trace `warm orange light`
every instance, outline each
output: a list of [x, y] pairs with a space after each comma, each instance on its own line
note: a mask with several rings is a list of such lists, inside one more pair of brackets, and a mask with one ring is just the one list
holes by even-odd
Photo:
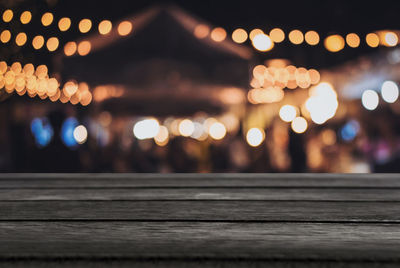
[[76, 93], [78, 89], [78, 85], [75, 82], [71, 81], [67, 81], [69, 82], [65, 83], [63, 90], [64, 95], [70, 98], [70, 97]]
[[264, 34], [260, 34], [260, 35], [255, 36], [252, 42], [253, 46], [258, 50], [264, 52], [271, 50], [274, 46], [274, 44], [270, 37]]
[[16, 37], [15, 41], [18, 46], [22, 46], [26, 43], [27, 39], [27, 35], [25, 33], [21, 32], [22, 33], [19, 33]]
[[9, 9], [7, 11], [6, 9], [3, 13], [3, 16], [2, 17], [4, 22], [10, 22], [12, 20], [13, 16], [13, 11]]
[[25, 11], [21, 14], [20, 19], [20, 20], [22, 24], [27, 24], [31, 21], [32, 17], [32, 15], [30, 11]]
[[77, 44], [74, 42], [69, 42], [65, 44], [64, 49], [64, 54], [67, 56], [71, 56], [75, 54], [77, 50]]
[[64, 17], [65, 18], [61, 18], [58, 23], [58, 27], [60, 31], [66, 31], [70, 28], [71, 24], [71, 22], [70, 18]]
[[320, 81], [320, 74], [317, 70], [313, 69], [311, 69], [308, 71], [309, 75], [311, 84], [318, 84]]
[[387, 34], [386, 32], [384, 36], [385, 44], [386, 46], [393, 47], [397, 45], [399, 40], [399, 39], [396, 33], [392, 32], [387, 32]]
[[273, 42], [278, 43], [283, 42], [285, 38], [285, 34], [283, 30], [279, 28], [275, 28], [270, 31], [270, 38], [271, 38]]
[[43, 47], [44, 43], [44, 39], [43, 36], [39, 35], [37, 36], [35, 36], [32, 41], [32, 46], [37, 50]]
[[200, 38], [198, 39], [203, 39], [208, 36], [210, 32], [210, 28], [206, 25], [202, 24], [200, 24], [195, 27], [194, 32], [195, 37]]
[[235, 42], [240, 44], [245, 42], [248, 38], [248, 36], [247, 32], [243, 29], [239, 28], [240, 29], [236, 29], [232, 34], [232, 40]]
[[214, 28], [211, 33], [211, 39], [215, 41], [216, 42], [221, 42], [225, 40], [227, 35], [226, 30], [220, 27], [216, 27], [218, 28]]
[[32, 76], [34, 73], [34, 69], [35, 71], [33, 64], [29, 63], [25, 65], [23, 69], [24, 74], [27, 76]]
[[337, 52], [341, 51], [344, 47], [345, 45], [345, 41], [343, 37], [339, 35], [330, 35], [332, 36], [329, 36], [325, 39], [324, 44], [326, 49], [331, 52]]
[[11, 37], [11, 32], [9, 30], [5, 30], [1, 33], [0, 37], [0, 41], [3, 43], [6, 43], [10, 41]]
[[41, 79], [41, 78], [45, 78], [48, 74], [48, 69], [46, 65], [39, 65], [36, 69], [35, 74], [37, 77]]
[[294, 30], [289, 33], [289, 40], [294, 44], [298, 45], [302, 43], [303, 43], [304, 39], [304, 37], [303, 33], [299, 30]]
[[368, 33], [366, 37], [366, 41], [368, 45], [369, 46], [373, 48], [375, 48], [379, 46], [379, 42], [380, 42], [378, 35], [374, 33]]
[[98, 26], [98, 30], [100, 34], [104, 35], [108, 34], [111, 30], [112, 29], [112, 25], [111, 21], [107, 20], [104, 20], [100, 22]]
[[52, 13], [48, 12], [44, 14], [43, 15], [41, 19], [42, 25], [45, 26], [49, 26], [53, 21], [54, 17]]
[[90, 53], [91, 47], [91, 43], [88, 41], [83, 41], [79, 43], [77, 50], [78, 50], [78, 54], [82, 56], [84, 56]]
[[351, 33], [346, 36], [346, 42], [349, 47], [355, 48], [359, 47], [360, 43], [360, 39], [358, 35], [354, 33]]
[[118, 26], [117, 30], [119, 34], [119, 35], [124, 36], [125, 36], [131, 33], [133, 27], [131, 22], [129, 21], [125, 21], [121, 22]]
[[264, 32], [260, 29], [256, 29], [258, 28], [254, 29], [249, 33], [249, 36], [250, 40], [253, 40], [255, 36], [259, 35], [260, 34], [264, 34]]
[[82, 33], [86, 33], [89, 32], [92, 26], [92, 23], [90, 19], [82, 19], [79, 23], [78, 27], [80, 32]]
[[313, 46], [317, 45], [320, 41], [320, 37], [318, 33], [314, 31], [308, 31], [305, 35], [305, 40], [307, 43], [308, 44]]
[[58, 48], [59, 44], [59, 42], [58, 38], [54, 37], [52, 37], [48, 39], [46, 43], [47, 48], [50, 52], [54, 51]]

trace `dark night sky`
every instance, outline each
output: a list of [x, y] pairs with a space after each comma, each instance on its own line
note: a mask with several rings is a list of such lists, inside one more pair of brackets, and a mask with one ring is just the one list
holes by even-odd
[[[69, 16], [74, 22], [86, 17], [93, 19], [95, 23], [103, 19], [117, 20], [136, 13], [156, 3], [174, 3], [186, 10], [190, 13], [209, 22], [214, 25], [226, 28], [229, 32], [238, 27], [242, 27], [248, 30], [255, 28], [260, 28], [268, 31], [276, 26], [288, 31], [296, 28], [303, 31], [312, 30], [317, 30], [323, 37], [330, 33], [345, 34], [351, 32], [356, 32], [362, 36], [371, 31], [383, 29], [400, 29], [400, 1], [351, 1], [347, 0], [325, 1], [320, 0], [286, 1], [259, 1], [255, 0], [237, 1], [227, 1], [205, 0], [200, 1], [186, 0], [164, 1], [138, 0], [133, 1], [125, 0], [99, 1], [67, 0], [37, 0], [33, 1], [27, 0], [0, 0], [3, 7], [11, 7], [15, 10], [20, 11], [28, 9], [33, 11], [34, 16], [32, 22], [25, 31], [48, 36], [56, 35], [61, 38], [62, 43], [74, 39], [80, 35], [76, 30], [61, 34], [57, 31], [56, 27], [45, 29], [39, 23], [41, 14], [49, 10], [55, 13], [56, 17]], [[260, 61], [269, 57], [284, 57], [293, 60], [296, 64], [308, 67], [324, 67], [336, 65], [364, 54], [373, 53], [374, 49], [367, 48], [366, 45], [356, 49], [347, 48], [341, 52], [333, 54], [324, 50], [322, 43], [317, 47], [310, 47], [306, 45], [294, 46], [287, 42], [272, 50], [268, 55], [259, 53]], [[39, 57], [25, 48], [24, 56]], [[55, 1], [55, 5], [47, 3]]]

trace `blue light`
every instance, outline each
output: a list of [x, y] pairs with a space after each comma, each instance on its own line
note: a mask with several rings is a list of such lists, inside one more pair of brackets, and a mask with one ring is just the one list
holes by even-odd
[[78, 144], [75, 139], [73, 135], [74, 130], [79, 124], [77, 120], [75, 118], [71, 117], [65, 120], [62, 126], [61, 133], [61, 138], [64, 144], [68, 147], [76, 147]]
[[38, 147], [46, 147], [50, 142], [53, 136], [53, 129], [49, 122], [48, 122], [47, 118], [36, 118], [32, 120], [31, 125], [31, 131], [35, 139], [35, 141]]
[[351, 141], [357, 136], [360, 129], [360, 125], [357, 121], [353, 120], [347, 122], [340, 131], [340, 132], [342, 139], [348, 142]]

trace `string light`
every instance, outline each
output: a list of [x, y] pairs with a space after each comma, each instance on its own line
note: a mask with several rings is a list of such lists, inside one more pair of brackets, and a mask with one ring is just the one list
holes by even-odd
[[221, 42], [225, 40], [227, 35], [226, 31], [222, 28], [220, 27], [216, 27], [218, 28], [213, 29], [211, 33], [211, 39], [215, 41], [216, 42]]
[[36, 36], [35, 36], [32, 41], [32, 46], [37, 50], [43, 47], [44, 43], [44, 37], [40, 35]]
[[265, 139], [265, 133], [263, 129], [257, 128], [252, 128], [247, 132], [246, 136], [246, 139], [248, 144], [253, 147], [258, 147]]
[[253, 46], [258, 50], [264, 52], [269, 51], [274, 47], [274, 43], [273, 42], [269, 36], [264, 34], [260, 34], [256, 36], [255, 36], [253, 40], [252, 41]]
[[333, 35], [329, 36], [325, 39], [324, 44], [326, 49], [331, 52], [338, 52], [343, 49], [345, 45], [345, 41], [343, 37], [339, 35]]
[[76, 42], [69, 42], [65, 44], [64, 49], [64, 54], [67, 56], [71, 56], [75, 54], [77, 50], [77, 46]]
[[27, 24], [31, 21], [32, 17], [32, 15], [30, 11], [25, 11], [21, 14], [20, 19], [20, 20], [22, 24]]
[[285, 38], [285, 34], [283, 30], [279, 28], [275, 28], [271, 30], [269, 35], [273, 42], [278, 43], [279, 43], [283, 42]]
[[71, 21], [70, 18], [64, 17], [59, 20], [58, 25], [59, 30], [63, 32], [68, 30], [69, 29], [71, 25]]
[[315, 31], [308, 31], [305, 35], [305, 39], [306, 43], [312, 46], [314, 46], [318, 44], [319, 44], [320, 40], [319, 34]]
[[107, 20], [104, 20], [100, 22], [98, 26], [98, 30], [100, 34], [104, 35], [108, 34], [111, 30], [112, 29], [112, 25], [111, 21]]
[[23, 32], [22, 32], [20, 33], [16, 36], [16, 37], [15, 41], [17, 45], [18, 46], [22, 46], [26, 43], [27, 39], [27, 35]]
[[359, 47], [360, 43], [360, 38], [357, 34], [353, 33], [351, 33], [346, 36], [346, 42], [348, 46], [352, 48], [356, 48]]
[[210, 29], [207, 25], [201, 24], [200, 24], [195, 27], [194, 32], [195, 37], [199, 38], [197, 39], [202, 39], [206, 38], [209, 34], [210, 33]]
[[239, 28], [240, 29], [236, 29], [232, 34], [232, 40], [235, 42], [240, 44], [245, 42], [248, 38], [248, 36], [247, 32], [243, 29]]
[[373, 48], [374, 48], [378, 47], [380, 42], [379, 37], [377, 34], [373, 33], [368, 33], [366, 37], [366, 41], [368, 45], [369, 46]]
[[124, 36], [125, 36], [131, 33], [133, 27], [131, 22], [129, 21], [125, 21], [121, 22], [118, 26], [117, 30], [119, 34], [119, 35]]
[[52, 37], [47, 40], [46, 45], [47, 49], [51, 52], [55, 51], [58, 47], [59, 46], [59, 42], [58, 38], [54, 37]]
[[82, 33], [86, 33], [89, 32], [92, 26], [92, 23], [90, 19], [82, 19], [79, 23], [78, 27], [80, 32]]
[[11, 32], [9, 30], [5, 30], [1, 33], [0, 37], [0, 41], [3, 43], [6, 43], [10, 41], [11, 37]]
[[91, 43], [88, 41], [83, 41], [79, 43], [77, 50], [79, 55], [81, 56], [85, 56], [89, 54], [91, 49]]
[[6, 23], [11, 21], [13, 17], [13, 11], [9, 9], [7, 11], [6, 9], [3, 13], [3, 14], [2, 18], [5, 23], [6, 21]]
[[42, 25], [46, 27], [52, 24], [54, 17], [52, 13], [48, 12], [47, 12], [45, 13], [44, 13], [41, 19]]
[[304, 39], [304, 37], [303, 33], [299, 30], [294, 30], [289, 33], [289, 39], [293, 44], [298, 45], [302, 43], [303, 43]]

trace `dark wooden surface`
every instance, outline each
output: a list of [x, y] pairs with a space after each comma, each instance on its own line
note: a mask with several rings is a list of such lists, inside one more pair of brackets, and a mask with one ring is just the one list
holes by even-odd
[[160, 175], [150, 174], [1, 174], [0, 179], [0, 267], [25, 267], [29, 266], [50, 267], [129, 267], [133, 265], [147, 267], [263, 267], [267, 264], [271, 267], [400, 267], [400, 175], [385, 175], [285, 174], [281, 175], [203, 174]]

